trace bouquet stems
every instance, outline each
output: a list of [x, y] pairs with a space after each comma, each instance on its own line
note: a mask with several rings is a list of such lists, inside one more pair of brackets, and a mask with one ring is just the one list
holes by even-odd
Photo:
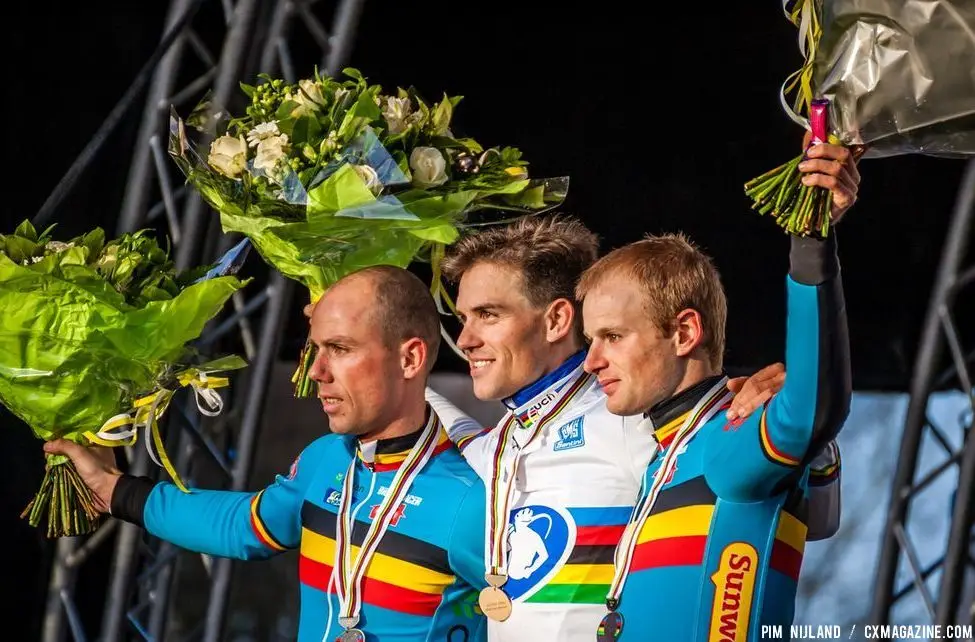
[[291, 381], [295, 384], [294, 393], [295, 398], [306, 398], [314, 396], [315, 388], [315, 384], [309, 377], [310, 368], [316, 357], [316, 347], [309, 337], [306, 341], [305, 345], [300, 355], [297, 369]]
[[[804, 153], [745, 184], [745, 193], [753, 202], [752, 208], [761, 214], [774, 216], [777, 224], [791, 234], [801, 236], [817, 235], [823, 237], [828, 234], [832, 205], [832, 192], [824, 188], [803, 186], [798, 166], [805, 157]], [[828, 141], [827, 113], [828, 101], [815, 99], [810, 107], [811, 145]]]
[[22, 513], [21, 518], [27, 518], [31, 526], [38, 527], [47, 514], [47, 536], [51, 538], [82, 535], [92, 532], [97, 526], [100, 520], [100, 513], [96, 510], [93, 496], [70, 460], [60, 455], [48, 458], [45, 474], [38, 492]]

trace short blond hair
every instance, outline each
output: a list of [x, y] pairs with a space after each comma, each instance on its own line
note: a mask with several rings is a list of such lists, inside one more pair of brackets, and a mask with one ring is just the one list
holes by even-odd
[[723, 364], [727, 310], [727, 300], [718, 272], [711, 259], [681, 233], [652, 236], [616, 249], [600, 259], [584, 272], [574, 292], [579, 301], [604, 281], [612, 277], [627, 276], [639, 283], [643, 290], [645, 307], [653, 322], [662, 333], [668, 335], [676, 331], [676, 317], [683, 309], [694, 309], [701, 315], [704, 334], [702, 345], [708, 356], [712, 368], [720, 369]]
[[497, 264], [517, 270], [523, 277], [524, 294], [535, 307], [545, 307], [561, 297], [574, 302], [575, 286], [582, 273], [595, 262], [598, 255], [598, 237], [577, 219], [562, 215], [524, 217], [504, 226], [493, 227], [465, 236], [449, 249], [443, 265], [443, 273], [449, 281], [458, 282], [465, 272], [476, 264], [484, 262]]

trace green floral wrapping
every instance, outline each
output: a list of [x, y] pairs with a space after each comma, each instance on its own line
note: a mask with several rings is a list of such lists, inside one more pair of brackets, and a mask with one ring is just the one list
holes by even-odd
[[129, 307], [118, 292], [83, 266], [65, 266], [63, 274], [48, 274], [31, 270], [0, 254], [0, 401], [30, 426], [37, 437], [46, 440], [65, 438], [82, 443], [84, 431], [97, 431], [109, 417], [129, 409], [137, 396], [151, 393], [178, 365], [186, 350], [185, 345], [199, 336], [206, 324], [242, 284], [234, 277], [221, 277], [191, 285], [169, 301], [152, 301], [142, 308]]
[[[231, 263], [177, 274], [166, 252], [142, 231], [107, 242], [101, 228], [65, 243], [49, 239], [49, 230], [40, 234], [26, 221], [11, 234], [0, 235], [0, 402], [28, 424], [38, 438], [47, 441], [63, 438], [82, 444], [114, 446], [133, 444], [140, 426], [147, 427], [146, 446], [180, 488], [185, 489], [162, 446], [157, 423], [176, 389], [191, 384], [200, 396], [215, 403], [211, 389], [227, 385], [227, 379], [210, 375], [247, 365], [234, 355], [201, 365], [186, 344], [194, 341], [231, 295], [245, 284], [235, 277], [223, 275], [237, 266]], [[80, 535], [91, 531], [99, 521], [95, 500], [65, 456], [49, 455], [41, 487], [22, 515], [37, 527], [46, 514], [49, 537]]]

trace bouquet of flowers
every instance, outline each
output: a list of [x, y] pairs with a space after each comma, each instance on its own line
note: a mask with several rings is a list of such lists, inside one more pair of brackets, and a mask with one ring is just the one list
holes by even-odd
[[[183, 487], [165, 455], [156, 425], [176, 387], [192, 385], [210, 415], [220, 411], [220, 399], [214, 389], [226, 384], [226, 379], [209, 375], [245, 365], [237, 356], [201, 365], [185, 344], [197, 338], [206, 323], [219, 312], [226, 299], [245, 284], [232, 275], [223, 276], [203, 268], [178, 274], [167, 254], [144, 230], [108, 241], [100, 227], [67, 242], [51, 240], [51, 228], [39, 234], [27, 220], [10, 235], [0, 235], [0, 401], [31, 428], [42, 441], [64, 438], [80, 443], [114, 446], [134, 444], [138, 429], [144, 427], [146, 444], [154, 458]], [[89, 533], [98, 522], [90, 494], [67, 457], [51, 455], [40, 490], [23, 514], [36, 527], [47, 512], [49, 537]]]
[[[457, 239], [460, 226], [485, 222], [473, 220], [472, 213], [485, 210], [523, 214], [541, 212], [564, 202], [569, 178], [531, 179], [518, 148], [485, 148], [473, 139], [456, 137], [449, 127], [460, 97], [446, 97], [436, 103], [426, 103], [413, 88], [388, 95], [354, 69], [344, 69], [345, 80], [318, 74], [294, 84], [266, 76], [258, 86], [241, 85], [250, 100], [243, 116], [230, 118], [222, 110], [216, 113], [206, 100], [184, 121], [173, 115], [169, 151], [190, 182], [220, 215], [224, 231], [246, 234], [269, 265], [308, 288], [313, 303], [334, 282], [352, 271], [379, 263], [406, 267], [416, 259], [430, 259], [434, 273], [433, 294], [440, 297], [439, 260], [445, 247]], [[307, 343], [295, 379], [297, 396], [305, 396], [312, 390], [305, 371], [315, 356]], [[206, 133], [210, 148], [187, 138], [187, 127]]]
[[[801, 68], [786, 79], [781, 92], [782, 106], [794, 121], [812, 131], [811, 144], [824, 141], [851, 146], [864, 146], [866, 159], [913, 153], [949, 157], [975, 154], [975, 47], [975, 7], [967, 0], [939, 0], [921, 4], [899, 0], [782, 0], [786, 16], [798, 28], [800, 51], [806, 60]], [[826, 189], [801, 186], [797, 168], [801, 156], [745, 184], [745, 190], [760, 213], [775, 215], [777, 223], [793, 234], [827, 234], [831, 199]], [[795, 93], [791, 105], [787, 95]]]

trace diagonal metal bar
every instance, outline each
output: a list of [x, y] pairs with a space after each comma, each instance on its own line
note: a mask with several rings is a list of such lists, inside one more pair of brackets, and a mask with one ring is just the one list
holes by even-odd
[[915, 550], [913, 546], [908, 539], [903, 526], [899, 524], [895, 527], [895, 536], [902, 550], [903, 550], [910, 569], [913, 575], [913, 581], [914, 587], [921, 595], [927, 610], [933, 619], [935, 614], [934, 601], [926, 585]]

